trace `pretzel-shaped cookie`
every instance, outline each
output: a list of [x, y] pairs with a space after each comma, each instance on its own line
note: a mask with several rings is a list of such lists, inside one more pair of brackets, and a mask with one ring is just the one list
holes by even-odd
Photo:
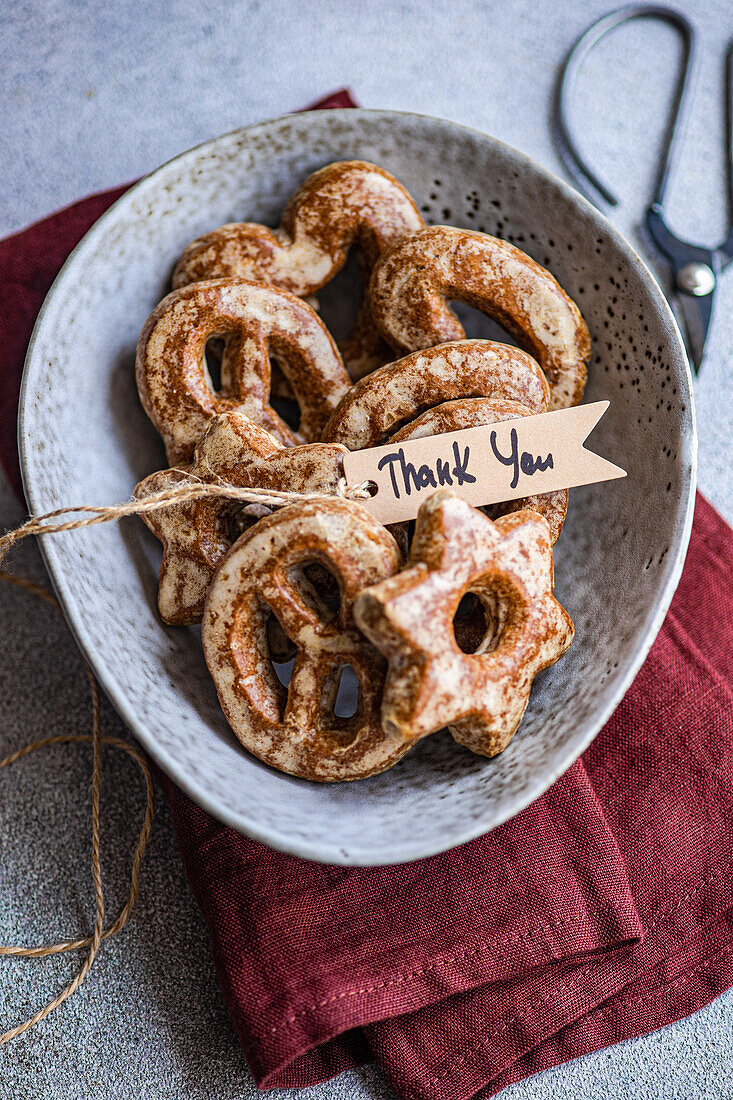
[[370, 284], [370, 303], [375, 323], [389, 343], [401, 354], [461, 338], [465, 331], [446, 301], [459, 300], [479, 309], [506, 328], [518, 342], [538, 360], [550, 384], [551, 410], [578, 404], [583, 395], [591, 347], [588, 329], [575, 303], [565, 293], [551, 274], [514, 245], [482, 233], [445, 226], [432, 226], [385, 251], [374, 268]]
[[358, 318], [349, 337], [340, 344], [343, 355], [355, 379], [392, 357], [372, 322], [366, 293], [373, 264], [387, 247], [424, 227], [424, 221], [407, 191], [389, 172], [362, 160], [332, 163], [311, 175], [293, 195], [284, 211], [280, 227], [273, 230], [255, 223], [229, 223], [193, 241], [183, 252], [173, 274], [174, 289], [201, 280], [236, 275], [276, 285], [304, 298], [321, 289], [344, 266], [351, 244], [358, 245], [365, 292]]
[[[389, 442], [397, 442], [460, 430], [486, 424], [493, 424], [530, 415], [530, 410], [519, 402], [490, 398], [471, 398], [447, 402], [430, 409], [391, 436]], [[562, 489], [543, 494], [530, 496], [480, 508], [484, 513], [494, 520], [500, 516], [523, 510], [532, 510], [543, 516], [549, 524], [552, 544], [558, 540], [567, 513], [568, 489]], [[390, 529], [400, 543], [400, 537], [392, 528], [405, 525], [391, 525]]]
[[[196, 448], [192, 464], [187, 468], [174, 468], [151, 474], [136, 487], [134, 496], [144, 497], [190, 481], [192, 476], [203, 482], [222, 480], [245, 487], [303, 492], [314, 491], [333, 492], [343, 474], [341, 462], [345, 447], [318, 443], [285, 448], [265, 430], [240, 411], [232, 410], [214, 418]], [[217, 567], [238, 535], [234, 521], [242, 515], [242, 504], [220, 497], [177, 504], [140, 517], [164, 546], [159, 576], [158, 605], [161, 618], [170, 625], [188, 625], [201, 621], [206, 594]], [[245, 527], [256, 521], [261, 512], [243, 519]]]
[[[316, 440], [330, 415], [351, 383], [334, 342], [318, 316], [305, 302], [286, 291], [235, 277], [194, 284], [167, 295], [148, 318], [138, 341], [136, 370], [138, 388], [143, 406], [163, 438], [171, 466], [187, 462], [214, 415], [235, 409], [245, 413], [286, 445]], [[299, 429], [295, 433], [269, 404], [271, 355], [276, 355], [299, 403], [301, 414]], [[209, 338], [224, 336], [225, 347], [221, 365], [221, 392], [215, 394], [205, 362], [205, 349]]]
[[[447, 489], [434, 493], [421, 507], [407, 569], [362, 592], [354, 603], [354, 617], [359, 627], [389, 660], [382, 710], [383, 727], [387, 733], [413, 740], [447, 726], [454, 739], [480, 755], [492, 756], [506, 748], [524, 714], [534, 676], [565, 653], [573, 638], [573, 621], [553, 597], [553, 558], [547, 522], [534, 512], [520, 512], [492, 521]], [[486, 609], [486, 629], [474, 653], [462, 652], [454, 636], [454, 617], [465, 594], [473, 593]]]
[[549, 399], [547, 383], [539, 365], [526, 353], [511, 346], [484, 340], [464, 340], [419, 351], [380, 368], [358, 382], [345, 394], [323, 431], [322, 439], [327, 442], [338, 442], [353, 450], [381, 444], [397, 429], [434, 406], [457, 398], [496, 397], [519, 402], [534, 414], [547, 411]]
[[[291, 505], [260, 521], [238, 540], [220, 566], [207, 596], [202, 628], [204, 652], [225, 716], [243, 745], [263, 761], [290, 774], [325, 782], [363, 778], [391, 767], [410, 748], [410, 739], [382, 732], [380, 706], [386, 663], [354, 625], [351, 605], [358, 591], [393, 574], [399, 566], [399, 553], [392, 537], [360, 505], [341, 499]], [[269, 659], [264, 628], [266, 609], [270, 608], [298, 649], [288, 689], [281, 684]], [[303, 575], [305, 564], [316, 560], [337, 575], [341, 602], [337, 612], [329, 609], [308, 586]], [[351, 666], [359, 682], [360, 695], [354, 715], [341, 719], [333, 713], [341, 675], [345, 666]]]

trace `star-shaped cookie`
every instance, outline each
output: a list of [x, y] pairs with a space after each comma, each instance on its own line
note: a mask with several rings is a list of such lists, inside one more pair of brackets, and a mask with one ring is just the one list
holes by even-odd
[[[361, 592], [354, 605], [354, 616], [360, 628], [390, 662], [381, 709], [383, 729], [412, 740], [447, 726], [455, 740], [477, 753], [491, 757], [506, 747], [524, 715], [534, 675], [554, 662], [567, 650], [575, 633], [571, 619], [553, 596], [553, 558], [548, 523], [536, 513], [524, 510], [492, 521], [452, 492], [445, 490], [435, 493], [420, 509], [408, 564], [402, 572]], [[463, 653], [456, 641], [454, 618], [463, 598], [471, 594], [483, 610], [485, 629], [474, 653]]]
[[[204, 482], [227, 481], [236, 486], [302, 492], [317, 491], [334, 492], [342, 472], [341, 459], [347, 448], [339, 445], [315, 443], [286, 448], [267, 431], [241, 412], [233, 410], [214, 417], [195, 450], [193, 462], [186, 468], [175, 467], [152, 474], [135, 487], [135, 497], [142, 497], [171, 488], [195, 477]], [[233, 523], [242, 516], [244, 529], [258, 518], [257, 510], [250, 508], [242, 514], [242, 504], [219, 497], [174, 505], [141, 517], [164, 546], [160, 569], [158, 603], [161, 618], [171, 626], [200, 623], [207, 591], [217, 567], [240, 532]]]

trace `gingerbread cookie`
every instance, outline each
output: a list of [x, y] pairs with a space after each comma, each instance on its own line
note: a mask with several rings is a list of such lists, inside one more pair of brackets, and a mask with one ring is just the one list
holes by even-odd
[[494, 397], [519, 402], [532, 413], [547, 412], [549, 399], [547, 383], [540, 368], [530, 355], [514, 347], [483, 340], [464, 340], [419, 351], [382, 367], [357, 383], [345, 394], [323, 431], [322, 440], [330, 442], [338, 442], [353, 450], [381, 444], [403, 425], [434, 406], [457, 398]]
[[[138, 388], [143, 406], [163, 438], [171, 466], [188, 462], [213, 416], [234, 409], [243, 412], [286, 445], [317, 440], [330, 415], [351, 384], [335, 344], [322, 322], [308, 304], [286, 291], [233, 277], [187, 286], [165, 297], [146, 321], [138, 341], [136, 370]], [[291, 429], [270, 404], [270, 355], [276, 356], [300, 406], [300, 422], [297, 432]], [[206, 343], [213, 337], [224, 337], [220, 391], [215, 393], [205, 362]]]
[[[205, 657], [228, 722], [245, 747], [264, 762], [293, 775], [323, 782], [363, 778], [391, 767], [410, 748], [411, 738], [381, 729], [380, 710], [386, 662], [355, 626], [351, 612], [356, 593], [396, 573], [400, 555], [392, 537], [360, 505], [340, 499], [291, 505], [257, 523], [236, 542], [217, 571], [207, 597], [202, 627]], [[285, 687], [277, 677], [268, 652], [265, 627], [268, 608], [297, 649], [289, 687]], [[303, 572], [314, 561], [331, 571], [338, 581], [339, 601], [337, 610], [321, 599]], [[334, 706], [344, 667], [351, 666], [360, 687], [356, 709], [350, 717], [337, 717]]]
[[[342, 475], [341, 460], [346, 448], [320, 443], [285, 448], [263, 428], [238, 411], [233, 410], [214, 417], [197, 447], [192, 464], [186, 468], [173, 468], [150, 475], [135, 488], [135, 496], [143, 497], [195, 480], [206, 482], [224, 481], [243, 487], [302, 492], [334, 492]], [[242, 509], [242, 505], [222, 497], [214, 497], [175, 505], [141, 516], [149, 528], [164, 545], [160, 569], [158, 603], [161, 619], [171, 625], [187, 625], [201, 621], [207, 591], [217, 567], [237, 537], [263, 515], [262, 507]], [[272, 627], [274, 645], [278, 631]]]
[[591, 347], [588, 329], [575, 303], [568, 297], [551, 274], [514, 245], [486, 234], [445, 226], [432, 226], [412, 236], [385, 252], [374, 267], [370, 284], [370, 302], [375, 323], [389, 344], [400, 354], [463, 338], [465, 331], [447, 302], [461, 300], [485, 313], [508, 330], [518, 343], [538, 360], [548, 379], [551, 410], [578, 404], [582, 399]]
[[340, 346], [351, 375], [356, 379], [392, 357], [372, 323], [366, 291], [374, 262], [387, 247], [424, 227], [424, 221], [408, 193], [389, 172], [361, 160], [331, 163], [310, 176], [290, 199], [277, 230], [255, 223], [229, 223], [193, 241], [183, 253], [172, 276], [174, 289], [198, 281], [235, 275], [273, 284], [304, 298], [313, 294], [331, 280], [344, 265], [351, 245], [358, 247], [365, 291], [362, 306], [350, 336]]
[[[571, 619], [553, 597], [553, 563], [549, 529], [546, 521], [533, 512], [520, 512], [492, 521], [448, 490], [440, 490], [421, 506], [407, 569], [361, 592], [354, 604], [354, 617], [359, 627], [389, 661], [382, 708], [383, 728], [391, 735], [413, 740], [447, 726], [455, 740], [477, 753], [491, 757], [505, 748], [519, 725], [529, 698], [532, 680], [540, 670], [555, 662], [568, 649], [574, 633]], [[485, 609], [485, 629], [473, 652], [465, 653], [456, 642], [453, 622], [462, 599], [471, 592]]]

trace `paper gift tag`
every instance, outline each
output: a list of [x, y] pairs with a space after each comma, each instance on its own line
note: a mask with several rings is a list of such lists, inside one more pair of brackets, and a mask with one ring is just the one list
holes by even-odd
[[349, 486], [371, 481], [377, 490], [364, 504], [380, 522], [387, 524], [415, 518], [421, 504], [438, 488], [451, 488], [473, 505], [481, 506], [571, 487], [625, 477], [627, 472], [583, 447], [583, 443], [609, 406], [608, 400], [492, 424], [351, 452], [342, 461]]

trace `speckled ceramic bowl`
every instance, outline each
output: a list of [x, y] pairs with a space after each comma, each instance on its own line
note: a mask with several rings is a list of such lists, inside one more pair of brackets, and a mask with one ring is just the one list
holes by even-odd
[[[493, 828], [537, 798], [585, 749], [627, 690], [663, 620], [679, 577], [690, 530], [695, 480], [696, 439], [689, 369], [674, 319], [651, 274], [625, 240], [581, 197], [527, 157], [483, 134], [438, 119], [383, 111], [347, 110], [295, 115], [236, 131], [183, 154], [133, 187], [100, 219], [71, 256], [45, 301], [26, 362], [19, 432], [26, 492], [33, 513], [77, 503], [106, 503], [126, 499], [137, 480], [164, 465], [163, 448], [137, 401], [133, 366], [136, 337], [148, 313], [168, 289], [172, 265], [190, 239], [224, 222], [243, 219], [275, 223], [290, 193], [312, 170], [335, 159], [364, 158], [388, 168], [410, 189], [429, 222], [446, 222], [507, 237], [549, 267], [582, 308], [595, 344], [586, 399], [609, 398], [612, 406], [592, 438], [599, 452], [629, 470], [627, 479], [572, 491], [569, 517], [556, 550], [557, 596], [576, 621], [576, 639], [567, 657], [537, 678], [524, 723], [506, 751], [492, 761], [470, 754], [443, 734], [427, 738], [389, 772], [355, 784], [317, 785], [278, 774], [247, 754], [227, 728], [203, 660], [198, 629], [162, 627], [155, 610], [160, 546], [138, 519], [42, 541], [43, 551], [72, 628], [110, 698], [151, 755], [196, 801], [240, 831], [299, 856], [346, 865], [400, 862], [439, 852]], [[470, 318], [470, 335], [496, 333], [484, 318]], [[347, 293], [347, 278], [325, 298]]]

